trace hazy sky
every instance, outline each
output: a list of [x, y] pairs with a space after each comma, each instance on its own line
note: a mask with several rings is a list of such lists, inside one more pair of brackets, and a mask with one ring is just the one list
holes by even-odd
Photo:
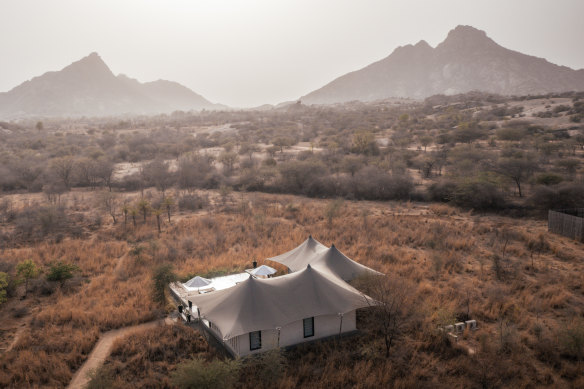
[[58, 70], [96, 50], [115, 74], [123, 73], [144, 82], [162, 78], [179, 82], [212, 101], [242, 107], [293, 100], [325, 84], [344, 73], [358, 69], [387, 56], [397, 47], [424, 39], [433, 46], [444, 40], [449, 30], [460, 24], [467, 24], [486, 31], [489, 36], [505, 47], [547, 59], [552, 62], [578, 69], [583, 68], [584, 0], [405, 0], [399, 1], [347, 0], [72, 0], [0, 0], [0, 91], [6, 91], [26, 80], [50, 70]]

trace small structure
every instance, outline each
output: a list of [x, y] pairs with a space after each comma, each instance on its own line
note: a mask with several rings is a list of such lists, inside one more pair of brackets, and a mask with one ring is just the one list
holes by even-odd
[[465, 321], [466, 326], [468, 329], [473, 331], [477, 329], [477, 324], [476, 320], [467, 320], [469, 321]]
[[207, 286], [211, 283], [211, 280], [201, 277], [197, 276], [193, 278], [184, 283], [184, 286], [190, 288], [196, 288], [198, 289], [203, 288]]
[[269, 278], [269, 277], [277, 272], [277, 270], [273, 268], [266, 265], [261, 265], [261, 266], [248, 271], [251, 275], [261, 278]]
[[572, 209], [550, 210], [548, 213], [548, 231], [568, 237], [584, 243], [584, 208]]
[[463, 322], [459, 322], [454, 324], [456, 332], [459, 333], [465, 332], [464, 331], [465, 327], [465, 323]]
[[248, 275], [248, 279], [233, 287], [207, 294], [187, 295], [188, 300], [193, 302], [193, 312], [199, 312], [201, 320], [213, 335], [220, 340], [233, 355], [240, 356], [262, 352], [276, 348], [288, 346], [312, 340], [356, 331], [356, 310], [374, 304], [373, 300], [340, 279], [308, 265], [304, 270], [278, 277], [266, 279], [258, 279]]

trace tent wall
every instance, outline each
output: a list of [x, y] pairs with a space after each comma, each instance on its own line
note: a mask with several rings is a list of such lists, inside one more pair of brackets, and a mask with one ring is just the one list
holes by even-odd
[[[304, 338], [303, 325], [303, 320], [296, 321], [281, 328], [279, 346], [284, 347], [331, 336], [338, 335], [340, 328], [340, 319], [338, 315], [323, 315], [314, 317], [314, 336], [306, 338]], [[260, 349], [251, 351], [249, 345], [249, 333], [244, 334], [230, 339], [225, 342], [228, 347], [236, 354], [240, 356], [264, 352], [278, 347], [278, 331], [274, 329], [261, 331], [262, 346]], [[341, 333], [351, 332], [356, 330], [356, 311], [354, 310], [343, 315]]]

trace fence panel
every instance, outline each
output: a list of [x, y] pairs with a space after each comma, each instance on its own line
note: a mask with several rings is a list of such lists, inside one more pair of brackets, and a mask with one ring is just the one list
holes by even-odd
[[[560, 211], [548, 211], [548, 231], [559, 234], [576, 240], [584, 243], [584, 217], [578, 217], [584, 214], [583, 210], [580, 209], [576, 210], [566, 210], [566, 212]], [[579, 216], [573, 216], [574, 214]], [[572, 214], [565, 213], [567, 212]]]

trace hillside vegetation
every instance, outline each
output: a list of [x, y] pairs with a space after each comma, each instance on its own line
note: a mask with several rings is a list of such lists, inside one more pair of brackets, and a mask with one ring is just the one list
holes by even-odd
[[[169, 115], [129, 119], [88, 119], [9, 123], [0, 123], [0, 187], [4, 192], [23, 191], [43, 194], [56, 205], [60, 195], [75, 187], [116, 189], [120, 191], [135, 191], [154, 186], [163, 194], [172, 186], [188, 192], [197, 189], [228, 189], [298, 194], [317, 197], [375, 200], [407, 200], [449, 202], [462, 207], [485, 210], [512, 209], [524, 211], [584, 206], [582, 197], [583, 185], [584, 130], [580, 122], [584, 116], [583, 94], [569, 94], [512, 98], [473, 93], [459, 96], [434, 96], [422, 102], [381, 102], [369, 104], [349, 104], [333, 107], [307, 107], [301, 104], [265, 111], [243, 111], [194, 114], [179, 112]], [[4, 210], [12, 206], [4, 201], [1, 205]]]
[[[240, 368], [216, 369], [226, 374], [237, 374], [235, 386], [296, 387], [348, 386], [375, 387], [382, 385], [413, 387], [581, 386], [584, 330], [583, 266], [584, 250], [582, 244], [549, 233], [543, 220], [479, 214], [439, 204], [318, 200], [298, 196], [252, 193], [199, 192], [190, 194], [201, 200], [201, 209], [191, 211], [172, 206], [171, 218], [158, 218], [150, 210], [134, 222], [119, 220], [115, 225], [109, 216], [89, 204], [100, 201], [96, 192], [76, 190], [60, 197], [60, 210], [70, 221], [60, 232], [48, 232], [42, 243], [22, 243], [5, 248], [0, 255], [1, 270], [16, 280], [16, 264], [30, 258], [43, 272], [30, 282], [28, 296], [22, 301], [23, 285], [9, 291], [8, 301], [0, 307], [5, 342], [10, 343], [16, 331], [5, 323], [29, 321], [11, 350], [0, 356], [0, 385], [9, 387], [36, 386], [64, 387], [90, 352], [100, 332], [150, 320], [176, 308], [155, 300], [153, 277], [166, 268], [183, 280], [195, 274], [206, 276], [240, 271], [251, 264], [295, 247], [310, 234], [329, 246], [333, 243], [348, 256], [387, 275], [387, 294], [396, 295], [396, 285], [408, 293], [400, 294], [407, 304], [397, 314], [399, 325], [388, 357], [381, 324], [384, 317], [369, 308], [360, 313], [361, 334], [355, 338], [312, 344], [281, 353], [277, 366], [267, 366], [263, 359], [243, 360]], [[204, 364], [218, 363], [214, 352], [196, 339], [196, 333], [169, 327], [158, 334], [144, 333], [118, 343], [110, 359], [95, 379], [130, 386], [139, 383], [153, 387], [168, 387], [188, 359], [200, 357]], [[477, 332], [465, 332], [455, 344], [436, 328], [469, 317], [480, 323]], [[73, 277], [59, 282], [46, 280], [57, 260], [78, 267]], [[31, 204], [29, 195], [5, 196], [15, 204]], [[376, 283], [363, 282], [359, 287], [374, 296]], [[145, 191], [144, 198], [155, 202], [159, 195], [152, 189]], [[140, 198], [140, 192], [123, 194], [134, 203]], [[14, 228], [15, 221], [3, 221], [2, 230]], [[91, 213], [102, 217], [97, 226]], [[180, 197], [171, 190], [166, 196]], [[80, 228], [82, 235], [69, 234]]]
[[[544, 216], [549, 208], [584, 207], [584, 159], [583, 94], [510, 97], [472, 93], [458, 96], [434, 96], [423, 101], [385, 101], [322, 107], [294, 104], [264, 111], [177, 113], [153, 117], [28, 121], [0, 124], [0, 387], [64, 387], [84, 362], [102, 332], [160, 318], [175, 310], [164, 287], [170, 280], [233, 273], [298, 246], [310, 234], [326, 245], [333, 244], [350, 257], [387, 275], [382, 282], [357, 280], [358, 288], [380, 300], [397, 299], [401, 308], [387, 315], [374, 308], [359, 313], [361, 334], [354, 338], [307, 345], [273, 356], [274, 365], [261, 358], [226, 364], [194, 334], [181, 329], [166, 329], [157, 337], [145, 332], [117, 345], [104, 370], [97, 371], [93, 384], [167, 386], [185, 384], [186, 372], [204, 372], [210, 381], [223, 373], [235, 386], [296, 387], [380, 386], [411, 387], [583, 386], [584, 330], [583, 244], [548, 233]], [[437, 328], [470, 318], [478, 320], [479, 330], [462, 334], [457, 344]], [[175, 339], [194, 344], [171, 351]], [[144, 351], [135, 345], [147, 341]]]

